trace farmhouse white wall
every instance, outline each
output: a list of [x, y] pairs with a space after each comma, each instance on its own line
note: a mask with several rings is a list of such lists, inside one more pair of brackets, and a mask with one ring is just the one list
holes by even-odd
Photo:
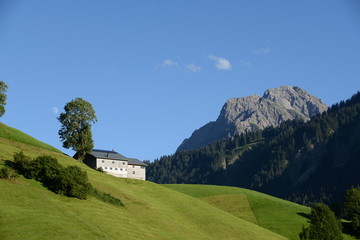
[[128, 178], [131, 178], [145, 180], [146, 178], [146, 170], [145, 166], [141, 166], [128, 164]]
[[126, 161], [113, 160], [105, 159], [98, 158], [96, 162], [97, 162], [96, 165], [97, 168], [101, 167], [104, 171], [106, 173], [113, 175], [117, 177], [128, 177], [128, 162]]

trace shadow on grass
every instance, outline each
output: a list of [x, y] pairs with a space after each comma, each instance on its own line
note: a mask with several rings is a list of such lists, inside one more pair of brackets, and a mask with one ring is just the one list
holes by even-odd
[[4, 160], [4, 165], [6, 166], [14, 169], [14, 162], [10, 160]]
[[310, 220], [310, 214], [309, 213], [299, 212], [297, 214], [309, 220]]
[[349, 222], [343, 222], [341, 223], [343, 228], [343, 230], [342, 228], [343, 233], [347, 234], [357, 239], [360, 239], [360, 235], [353, 231], [352, 226], [351, 228], [351, 223]]

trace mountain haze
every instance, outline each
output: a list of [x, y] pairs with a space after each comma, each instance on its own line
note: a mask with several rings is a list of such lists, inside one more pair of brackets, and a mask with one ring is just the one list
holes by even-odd
[[258, 95], [253, 95], [240, 98], [230, 98], [223, 106], [219, 116], [215, 122], [210, 122], [199, 129], [194, 131], [190, 138], [184, 140], [177, 150], [187, 150], [196, 149], [223, 138], [231, 137], [256, 130], [261, 130], [267, 127], [271, 126], [275, 127], [280, 125], [284, 121], [297, 119], [305, 121], [317, 114], [326, 111], [328, 107], [317, 98], [299, 87], [286, 86], [266, 90], [262, 97]]

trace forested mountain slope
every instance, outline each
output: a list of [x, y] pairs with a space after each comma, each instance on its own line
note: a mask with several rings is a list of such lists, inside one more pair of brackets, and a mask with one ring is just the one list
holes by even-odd
[[207, 124], [197, 130], [177, 148], [180, 150], [190, 150], [199, 148], [223, 138], [232, 137], [241, 134], [263, 129], [270, 126], [275, 127], [288, 120], [307, 120], [311, 117], [317, 114], [327, 110], [328, 106], [321, 102], [321, 100], [298, 87], [285, 86], [266, 90], [263, 96], [253, 95], [245, 97], [229, 99], [224, 105], [216, 121]]
[[359, 92], [350, 99], [334, 105], [321, 115], [316, 115], [306, 122], [298, 120], [288, 121], [275, 128], [271, 127], [262, 130], [234, 136], [230, 139], [223, 139], [198, 150], [180, 151], [170, 156], [164, 156], [150, 164], [147, 169], [148, 180], [160, 183], [186, 183], [209, 184], [235, 186], [248, 188], [302, 203], [309, 203], [313, 201], [335, 202], [340, 200], [344, 195], [345, 190], [360, 183], [360, 94]]

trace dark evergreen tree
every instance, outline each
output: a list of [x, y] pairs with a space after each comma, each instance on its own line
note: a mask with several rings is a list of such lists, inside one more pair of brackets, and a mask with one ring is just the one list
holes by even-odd
[[342, 231], [342, 227], [340, 222], [335, 215], [326, 204], [317, 204], [311, 209], [310, 218], [310, 226], [302, 229], [299, 235], [300, 239], [303, 240], [343, 240]]
[[351, 221], [351, 226], [352, 230], [355, 234], [359, 236], [360, 234], [360, 190], [355, 188], [351, 189], [349, 189], [346, 193], [344, 204], [344, 208], [345, 218], [350, 221]]

